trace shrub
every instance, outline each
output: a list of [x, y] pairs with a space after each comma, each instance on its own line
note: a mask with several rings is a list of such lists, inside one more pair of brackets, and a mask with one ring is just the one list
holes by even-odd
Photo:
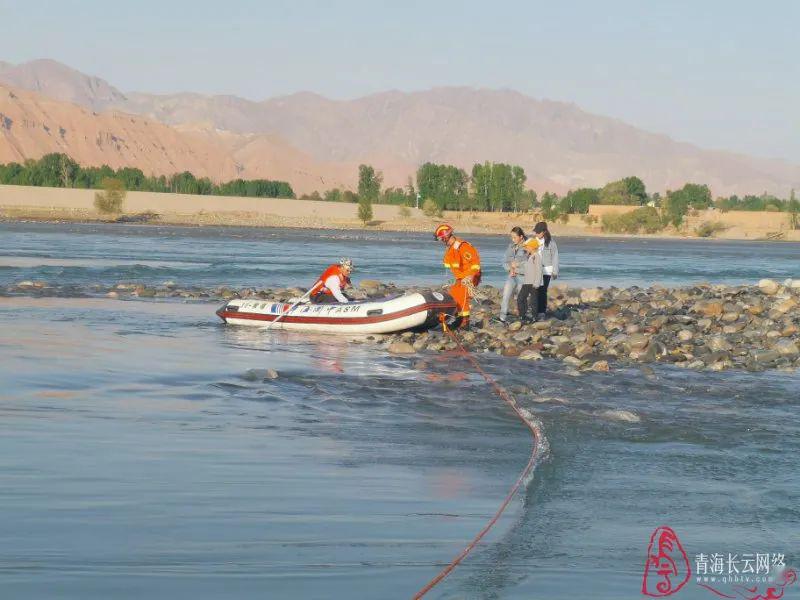
[[727, 227], [725, 225], [719, 222], [712, 222], [706, 221], [701, 224], [696, 228], [695, 233], [698, 237], [708, 238], [709, 237], [713, 237], [716, 233], [724, 231]]
[[359, 199], [358, 195], [350, 190], [345, 190], [342, 195], [342, 202], [358, 203]]
[[589, 226], [596, 225], [598, 222], [598, 218], [596, 215], [584, 214], [582, 215], [581, 216], [581, 220]]
[[663, 226], [661, 219], [657, 210], [652, 207], [646, 206], [621, 214], [607, 214], [602, 216], [602, 228], [604, 232], [615, 233], [624, 233], [633, 234], [642, 232], [647, 233], [655, 233], [661, 230]]
[[95, 192], [94, 206], [99, 212], [108, 214], [111, 213], [117, 214], [122, 212], [122, 207], [126, 194], [122, 181], [115, 178], [106, 178], [102, 180], [103, 192]]
[[422, 209], [424, 214], [429, 217], [442, 217], [442, 212], [441, 208], [437, 205], [435, 201], [429, 198], [424, 201]]
[[405, 205], [401, 205], [400, 209], [399, 210], [399, 215], [404, 218], [407, 218], [411, 216], [411, 211], [409, 207]]

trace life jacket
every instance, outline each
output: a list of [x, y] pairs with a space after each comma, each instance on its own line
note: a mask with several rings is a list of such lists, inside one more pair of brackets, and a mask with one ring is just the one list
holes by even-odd
[[325, 286], [325, 281], [332, 276], [338, 276], [340, 284], [340, 289], [344, 290], [346, 286], [350, 282], [349, 277], [345, 276], [341, 266], [337, 264], [329, 266], [323, 273], [318, 280], [313, 286], [311, 296], [322, 294], [332, 295], [334, 293]]

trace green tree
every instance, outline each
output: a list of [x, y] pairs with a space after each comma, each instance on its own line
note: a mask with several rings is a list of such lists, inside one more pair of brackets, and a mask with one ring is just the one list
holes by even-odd
[[377, 201], [380, 195], [382, 180], [382, 174], [375, 171], [372, 166], [361, 164], [359, 167], [358, 190], [358, 198], [368, 200], [371, 211], [371, 204]]
[[524, 191], [522, 198], [520, 201], [520, 210], [525, 212], [533, 210], [537, 205], [537, 195], [535, 191], [530, 189]]
[[512, 189], [514, 208], [514, 212], [518, 212], [523, 211], [526, 198], [525, 195], [525, 184], [527, 180], [527, 177], [522, 167], [514, 164], [511, 168], [512, 178]]
[[492, 165], [491, 186], [491, 210], [496, 211], [509, 211], [513, 209], [515, 197], [515, 189], [514, 178], [511, 166], [504, 163], [496, 163]]
[[794, 188], [790, 193], [790, 197], [788, 201], [787, 207], [790, 217], [791, 227], [794, 229], [800, 229], [800, 201], [796, 197]]
[[643, 205], [647, 203], [647, 194], [645, 185], [641, 179], [635, 176], [631, 176], [623, 179], [627, 192], [630, 196], [638, 200], [637, 204]]
[[666, 198], [662, 203], [665, 221], [671, 224], [677, 228], [683, 223], [683, 220], [690, 208], [698, 210], [702, 210], [712, 205], [712, 200], [711, 193], [707, 185], [687, 183], [680, 190], [674, 191], [669, 191]]
[[644, 184], [638, 177], [628, 177], [623, 179], [606, 184], [599, 192], [599, 200], [601, 204], [620, 205], [644, 205], [647, 201], [647, 196]]
[[472, 169], [472, 201], [474, 206], [480, 210], [493, 211], [513, 211], [518, 212], [525, 209], [526, 204], [530, 207], [530, 197], [527, 193], [524, 186], [527, 179], [523, 167], [502, 163], [494, 163], [486, 162], [482, 164], [475, 164]]
[[600, 190], [592, 188], [580, 188], [580, 189], [569, 192], [562, 202], [562, 206], [570, 213], [575, 214], [587, 214], [591, 204], [598, 204], [600, 200]]
[[323, 199], [330, 202], [342, 202], [342, 193], [340, 189], [336, 188], [332, 188], [324, 192]]
[[29, 168], [31, 172], [31, 181], [32, 185], [52, 187], [70, 187], [78, 166], [75, 162], [66, 155], [61, 153], [51, 153], [45, 155], [37, 161], [32, 161]]
[[541, 204], [541, 211], [544, 218], [550, 221], [555, 220], [559, 214], [559, 198], [555, 193], [545, 192], [542, 197]]
[[662, 203], [663, 217], [665, 223], [670, 224], [677, 228], [680, 227], [686, 214], [688, 213], [689, 206], [688, 197], [679, 191], [668, 191], [665, 198]]
[[79, 165], [66, 154], [60, 154], [60, 182], [62, 187], [67, 188], [72, 187], [75, 177], [80, 169]]
[[477, 163], [473, 166], [471, 174], [473, 204], [476, 209], [485, 211], [490, 210], [491, 204], [490, 198], [491, 196], [491, 180], [492, 170], [490, 162], [486, 162], [482, 165]]
[[712, 198], [711, 193], [707, 185], [688, 183], [678, 192], [685, 195], [689, 207], [696, 210], [704, 210], [712, 205]]
[[154, 187], [149, 184], [148, 179], [141, 170], [137, 168], [124, 167], [117, 170], [115, 176], [118, 179], [123, 182], [126, 189], [131, 190], [143, 190], [149, 187]]
[[361, 221], [366, 225], [373, 219], [372, 201], [368, 195], [359, 196], [358, 207], [358, 216]]
[[421, 197], [434, 200], [440, 209], [463, 210], [468, 206], [468, 183], [469, 179], [465, 171], [452, 165], [425, 163], [417, 170], [417, 189]]
[[394, 188], [385, 188], [381, 194], [380, 203], [385, 204], [410, 206], [414, 202], [415, 198], [409, 197], [404, 188], [398, 187]]
[[415, 188], [413, 180], [411, 176], [408, 176], [407, 182], [405, 190], [408, 198], [409, 206], [416, 206], [417, 200], [417, 192]]

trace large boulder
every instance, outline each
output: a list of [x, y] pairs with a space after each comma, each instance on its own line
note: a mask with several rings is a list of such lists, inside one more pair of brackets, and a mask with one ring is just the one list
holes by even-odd
[[706, 341], [706, 346], [713, 352], [726, 352], [731, 350], [733, 346], [724, 336], [713, 336]]
[[648, 345], [650, 341], [650, 337], [648, 335], [640, 333], [634, 333], [628, 337], [627, 344], [631, 350], [641, 350], [645, 349]]
[[521, 352], [518, 358], [521, 360], [542, 360], [542, 354], [536, 350], [532, 349], [526, 349]]
[[698, 301], [692, 308], [693, 311], [701, 314], [706, 317], [715, 317], [723, 314], [724, 306], [723, 302], [716, 300]]
[[603, 293], [602, 289], [598, 288], [588, 288], [580, 290], [580, 298], [582, 302], [587, 303], [593, 303], [600, 302], [603, 298]]
[[778, 302], [773, 306], [773, 310], [774, 310], [781, 314], [785, 314], [793, 310], [798, 306], [798, 302], [792, 297], [788, 297]]
[[800, 355], [800, 349], [795, 341], [785, 338], [778, 340], [772, 348], [783, 356], [794, 357]]
[[414, 354], [416, 351], [413, 346], [409, 343], [405, 341], [396, 341], [391, 344], [388, 349], [389, 353], [394, 354], [401, 355]]
[[769, 279], [761, 279], [758, 283], [759, 289], [765, 294], [769, 295], [773, 295], [777, 293], [780, 289], [780, 285], [773, 280]]
[[359, 288], [364, 290], [368, 292], [373, 291], [377, 291], [382, 285], [380, 281], [369, 279], [364, 279], [359, 282]]

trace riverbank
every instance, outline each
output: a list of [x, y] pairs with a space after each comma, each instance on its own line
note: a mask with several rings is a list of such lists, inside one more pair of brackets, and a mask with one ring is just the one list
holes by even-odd
[[[0, 186], [0, 222], [134, 222], [143, 224], [189, 226], [243, 226], [247, 227], [393, 231], [406, 232], [429, 232], [442, 220], [450, 222], [463, 234], [506, 234], [514, 224], [529, 226], [537, 219], [537, 215], [525, 214], [445, 211], [442, 217], [427, 217], [418, 209], [386, 205], [373, 205], [373, 221], [366, 226], [359, 220], [356, 204], [289, 199], [224, 197], [140, 192], [127, 192], [124, 214], [110, 216], [99, 213], [93, 208], [94, 190], [8, 186]], [[713, 238], [735, 240], [800, 241], [800, 230], [791, 230], [785, 222], [787, 216], [779, 213], [724, 213], [710, 211], [687, 217], [685, 227], [680, 230], [668, 229], [656, 234], [643, 234], [629, 237], [697, 239], [697, 228], [706, 223], [719, 224], [713, 234]], [[618, 212], [621, 207], [592, 207], [594, 213], [590, 219], [583, 215], [569, 215], [566, 221], [551, 224], [552, 232], [562, 236], [617, 237], [621, 235], [604, 233], [598, 224], [602, 211]]]
[[[493, 319], [499, 312], [500, 290], [490, 286], [480, 287], [485, 298], [473, 305], [471, 330], [459, 334], [464, 346], [475, 353], [491, 353], [525, 361], [556, 359], [572, 370], [604, 371], [632, 364], [664, 363], [695, 370], [713, 370], [742, 369], [752, 371], [800, 368], [800, 280], [787, 280], [782, 283], [766, 279], [754, 286], [700, 285], [688, 287], [572, 288], [557, 284], [551, 287], [549, 319], [529, 324], [514, 322], [507, 326]], [[0, 296], [26, 295], [35, 297], [73, 295], [128, 299], [225, 300], [236, 297], [270, 299], [286, 302], [304, 292], [298, 288], [270, 289], [217, 287], [212, 289], [180, 287], [170, 280], [158, 286], [121, 282], [115, 285], [94, 284], [83, 289], [40, 281], [24, 281], [0, 288]], [[411, 332], [353, 340], [377, 344], [391, 354], [422, 355], [457, 350], [456, 340], [436, 329], [428, 332]], [[397, 293], [405, 289], [365, 279], [352, 294], [357, 300]]]

